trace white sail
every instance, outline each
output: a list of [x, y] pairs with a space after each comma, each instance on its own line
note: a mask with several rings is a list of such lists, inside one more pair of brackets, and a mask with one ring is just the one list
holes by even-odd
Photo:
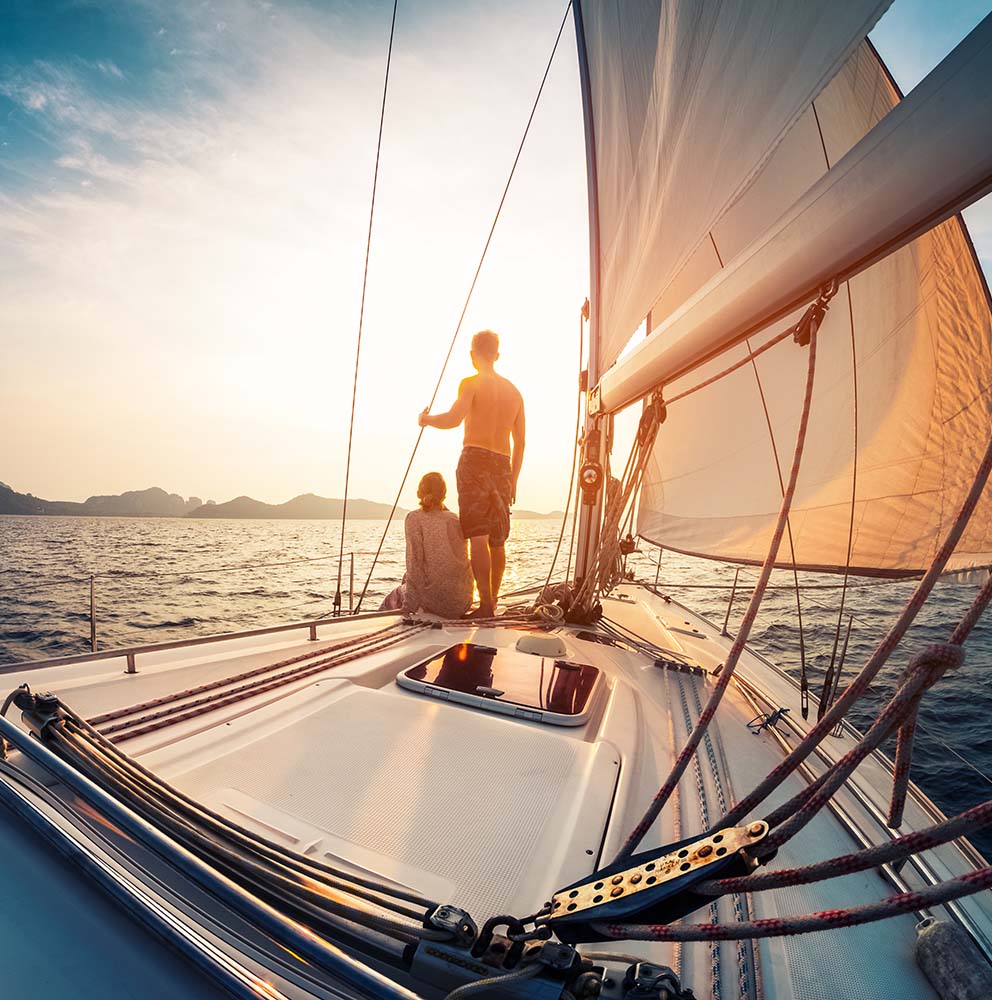
[[811, 100], [819, 93], [888, 6], [888, 0], [804, 0], [799, 4], [759, 0], [668, 2], [657, 0], [601, 0], [580, 5], [588, 61], [589, 100], [597, 182], [598, 260], [592, 262], [600, 280], [594, 282], [593, 323], [598, 332], [603, 368], [609, 365], [662, 296], [665, 309], [678, 297], [676, 292], [712, 252], [708, 236]]
[[[821, 331], [810, 431], [791, 520], [795, 564], [811, 568], [888, 575], [915, 573], [925, 568], [969, 486], [992, 429], [992, 327], [988, 294], [962, 223], [954, 217], [841, 286]], [[729, 377], [673, 406], [658, 439], [641, 502], [638, 526], [643, 537], [677, 550], [735, 561], [761, 561], [782, 496], [777, 466], [786, 474], [791, 458], [807, 356], [788, 339]], [[686, 272], [671, 301], [683, 301], [765, 228], [768, 216], [780, 213], [835, 163], [897, 103], [900, 96], [867, 42], [807, 109], [746, 192], [712, 231], [710, 260], [695, 262], [691, 280]], [[992, 564], [992, 504], [980, 504], [949, 568]], [[722, 369], [768, 339], [791, 320], [787, 319], [665, 389], [668, 397]], [[790, 565], [794, 556], [785, 544], [779, 562]]]

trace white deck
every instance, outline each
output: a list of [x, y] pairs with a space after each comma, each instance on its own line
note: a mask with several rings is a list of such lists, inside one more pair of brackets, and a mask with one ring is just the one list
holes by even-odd
[[[594, 663], [606, 672], [610, 684], [586, 725], [569, 729], [508, 718], [426, 698], [395, 685], [396, 673], [427, 654], [472, 636], [460, 628], [418, 633], [399, 646], [123, 744], [126, 750], [179, 787], [244, 823], [305, 853], [370, 872], [470, 910], [479, 922], [495, 912], [532, 913], [557, 889], [611, 859], [668, 771], [673, 758], [710, 687], [710, 679], [660, 670], [634, 654], [562, 633], [570, 658]], [[914, 918], [906, 917], [862, 927], [764, 942], [754, 950], [765, 998], [880, 1000], [935, 996], [913, 960]], [[718, 714], [709, 748], [686, 773], [676, 799], [643, 843], [648, 848], [699, 832], [782, 758], [782, 735], [752, 736], [744, 724], [767, 706], [792, 705], [792, 728], [802, 731], [796, 687], [784, 674], [748, 652]], [[124, 674], [120, 659], [30, 670], [4, 677], [6, 690], [26, 679], [36, 690], [50, 688], [87, 717], [313, 649], [314, 643], [267, 637], [141, 656], [136, 674]], [[772, 865], [789, 867], [836, 855], [888, 837], [880, 817], [890, 786], [883, 758], [871, 758], [856, 781], [779, 854]], [[606, 614], [656, 643], [676, 643], [708, 671], [721, 662], [730, 642], [704, 620], [639, 588], [628, 587], [606, 602]], [[796, 914], [875, 901], [895, 891], [891, 876], [868, 872], [820, 884], [757, 894], [749, 899], [754, 917]], [[714, 995], [713, 960], [717, 950], [723, 996], [738, 996], [739, 965], [752, 963], [751, 946], [691, 944], [676, 958], [671, 946], [625, 943], [616, 948], [681, 964], [683, 980], [700, 998]], [[909, 887], [969, 870], [974, 858], [952, 844], [927, 853], [923, 869], [906, 866], [900, 876]], [[962, 901], [955, 911], [978, 938], [992, 938], [988, 893]], [[906, 830], [935, 822], [935, 812], [924, 798], [908, 803]], [[318, 642], [379, 627], [378, 621], [321, 626]], [[474, 637], [486, 645], [511, 646], [522, 633], [512, 629], [484, 629]], [[840, 755], [853, 745], [851, 735], [829, 741], [823, 755]], [[719, 921], [734, 921], [733, 903], [727, 898], [716, 906]], [[795, 774], [774, 801], [799, 789], [806, 778]], [[810, 761], [814, 773], [825, 764], [820, 757]], [[708, 909], [691, 919], [711, 920]]]

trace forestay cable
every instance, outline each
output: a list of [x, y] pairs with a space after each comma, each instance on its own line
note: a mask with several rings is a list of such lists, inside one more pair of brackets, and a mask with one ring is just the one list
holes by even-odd
[[348, 437], [338, 565], [337, 584], [334, 602], [334, 613], [339, 614], [341, 607], [342, 570], [350, 479], [350, 471], [360, 357], [371, 242], [384, 121], [398, 0], [394, 0], [389, 38], [378, 133], [364, 265], [354, 369], [351, 408]]
[[[427, 409], [431, 409], [435, 402], [456, 343], [505, 202], [559, 44], [572, 4], [569, 0], [560, 25], [506, 182], [461, 311], [430, 400]], [[408, 462], [360, 596], [354, 611], [359, 613], [369, 587], [374, 570], [397, 509], [424, 432], [421, 426], [418, 433]]]

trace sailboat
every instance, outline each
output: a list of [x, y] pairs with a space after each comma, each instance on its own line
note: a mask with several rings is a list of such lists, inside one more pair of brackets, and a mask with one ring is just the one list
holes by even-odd
[[[946, 622], [946, 639], [915, 654], [895, 693], [863, 734], [846, 720], [943, 574], [992, 567], [992, 306], [960, 213], [992, 187], [992, 15], [903, 99], [866, 36], [887, 5], [876, 0], [722, 3], [717, 0], [573, 0], [586, 136], [590, 231], [589, 360], [576, 497], [579, 527], [574, 570], [493, 620], [453, 621], [378, 611], [3, 666], [0, 768], [3, 996], [506, 998], [959, 998], [992, 996], [992, 869], [967, 836], [992, 820], [992, 802], [948, 819], [910, 778], [915, 714], [930, 687], [961, 665], [967, 637], [992, 596], [986, 581], [963, 620]], [[835, 670], [820, 695], [748, 646], [749, 631], [774, 568], [916, 580], [909, 603], [866, 662]], [[737, 634], [622, 571], [627, 531], [662, 549], [761, 568]], [[641, 410], [630, 457], [613, 455], [614, 417], [631, 406]], [[895, 760], [879, 747], [897, 733]]]

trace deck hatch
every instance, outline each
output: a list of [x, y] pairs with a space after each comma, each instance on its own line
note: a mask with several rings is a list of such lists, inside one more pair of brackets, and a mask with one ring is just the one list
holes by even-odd
[[601, 683], [601, 671], [592, 665], [551, 657], [541, 657], [511, 649], [500, 649], [473, 643], [459, 643], [404, 671], [397, 678], [398, 685], [425, 695], [527, 720], [563, 725], [582, 725], [587, 719], [596, 693]]

